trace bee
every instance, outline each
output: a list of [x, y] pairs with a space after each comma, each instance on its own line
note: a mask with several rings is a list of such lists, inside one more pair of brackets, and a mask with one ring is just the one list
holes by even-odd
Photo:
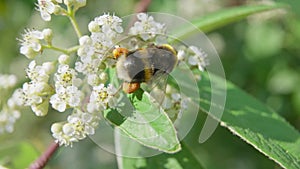
[[125, 48], [120, 47], [113, 50], [113, 57], [117, 60], [116, 67], [117, 77], [123, 81], [122, 88], [125, 93], [132, 93], [139, 89], [141, 83], [152, 83], [158, 78], [168, 74], [172, 71], [177, 64], [178, 60], [177, 55], [177, 51], [171, 46], [167, 44], [159, 46], [154, 45], [150, 45], [146, 47], [131, 51]]

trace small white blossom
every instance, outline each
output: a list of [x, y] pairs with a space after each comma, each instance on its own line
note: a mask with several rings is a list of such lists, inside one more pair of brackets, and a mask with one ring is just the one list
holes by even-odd
[[58, 61], [59, 63], [63, 65], [64, 64], [68, 64], [70, 60], [70, 56], [68, 55], [63, 54], [59, 56]]
[[80, 79], [76, 77], [77, 75], [76, 71], [68, 66], [69, 65], [59, 65], [57, 72], [56, 74], [55, 72], [55, 86], [61, 86], [65, 87], [74, 85], [75, 86], [79, 86], [81, 83], [81, 79]]
[[38, 0], [37, 6], [37, 10], [40, 11], [40, 14], [43, 20], [48, 21], [52, 20], [51, 19], [51, 14], [53, 14], [56, 10], [56, 6], [53, 2], [52, 0]]
[[199, 70], [202, 71], [204, 71], [205, 67], [207, 67], [209, 65], [207, 57], [207, 55], [203, 50], [198, 48], [195, 46], [191, 46], [189, 47], [191, 55], [190, 56], [188, 60], [188, 63], [193, 66], [196, 66], [197, 65]]
[[88, 28], [90, 32], [100, 32], [101, 30], [97, 22], [96, 21], [92, 21], [88, 24]]
[[30, 106], [35, 104], [39, 104], [42, 103], [43, 97], [42, 99], [43, 92], [47, 85], [47, 83], [24, 83], [23, 86], [23, 94], [24, 105], [26, 106]]
[[98, 86], [93, 87], [93, 90], [91, 94], [89, 104], [88, 102], [87, 108], [88, 112], [93, 112], [106, 109], [109, 107], [111, 108], [116, 106], [117, 102], [117, 98], [115, 95], [117, 91], [116, 88], [113, 87], [113, 85], [109, 84], [108, 87], [105, 87], [104, 84], [101, 84]]
[[90, 42], [86, 43], [85, 48], [87, 49], [80, 49], [79, 55], [81, 53], [93, 53], [91, 52], [92, 50], [96, 56], [97, 54], [97, 58], [102, 59], [104, 54], [111, 48], [112, 48], [119, 39], [120, 35], [123, 31], [123, 29], [121, 25], [122, 23], [122, 19], [114, 15], [104, 14], [104, 15], [97, 17], [92, 21], [89, 24], [89, 29], [91, 33], [90, 37], [92, 41], [92, 45], [90, 45]]
[[185, 58], [185, 51], [183, 50], [178, 50], [177, 55], [177, 57], [179, 61], [183, 61]]
[[102, 60], [97, 58], [93, 58], [90, 56], [86, 56], [88, 57], [82, 57], [81, 60], [75, 63], [75, 68], [77, 71], [82, 73], [86, 75], [93, 74], [97, 74], [100, 69], [99, 70], [99, 65], [101, 65]]
[[31, 82], [27, 83], [24, 83], [23, 86], [22, 90], [17, 90], [15, 94], [13, 96], [15, 102], [16, 100], [16, 104], [21, 105], [27, 106], [31, 106], [32, 109], [34, 113], [38, 116], [43, 116], [47, 114], [48, 110], [48, 99], [47, 99], [52, 92], [52, 88], [51, 87], [48, 83], [44, 82]]
[[122, 23], [122, 19], [114, 15], [104, 14], [104, 15], [97, 17], [93, 20], [101, 27], [101, 31], [104, 33], [108, 33], [108, 34], [112, 32], [122, 33], [123, 31], [123, 29], [121, 25]]
[[91, 74], [87, 75], [87, 81], [89, 85], [94, 86], [98, 86], [99, 85], [101, 81], [99, 76], [96, 74]]
[[49, 103], [49, 99], [44, 99], [46, 100], [43, 100], [41, 104], [37, 104], [31, 105], [31, 108], [33, 112], [34, 112], [36, 116], [43, 116], [47, 115], [48, 111]]
[[20, 88], [19, 88], [15, 90], [12, 95], [11, 98], [8, 99], [7, 103], [8, 107], [12, 108], [21, 107], [19, 106], [24, 106], [25, 102], [24, 104], [24, 94], [22, 89]]
[[171, 120], [174, 121], [182, 114], [182, 112], [188, 108], [188, 103], [191, 101], [186, 97], [182, 96], [177, 90], [169, 85], [167, 85], [166, 90], [166, 94], [162, 104], [162, 107], [168, 115]]
[[34, 60], [32, 61], [31, 61], [26, 70], [27, 77], [32, 81], [37, 82], [45, 82], [47, 83], [49, 79], [49, 75], [53, 70], [54, 69], [53, 66], [51, 68], [51, 64], [50, 62], [46, 62], [42, 65], [44, 66], [37, 66], [35, 60]]
[[141, 13], [137, 14], [138, 21], [135, 22], [133, 27], [131, 27], [129, 31], [129, 35], [138, 35], [145, 41], [155, 38], [158, 35], [165, 35], [166, 33], [166, 29], [165, 25], [160, 23], [156, 22], [152, 16], [148, 16], [148, 15], [144, 13]]
[[71, 114], [67, 119], [67, 122], [63, 123], [54, 123], [51, 128], [51, 130], [53, 134], [53, 136], [60, 145], [66, 145], [64, 146], [72, 145], [73, 142], [76, 142], [85, 138], [89, 135], [93, 135], [95, 132], [95, 128], [98, 126], [100, 118], [99, 113], [98, 114], [94, 114], [83, 112], [77, 109], [76, 109], [75, 113]]
[[55, 94], [50, 98], [50, 102], [52, 105], [52, 107], [60, 112], [64, 112], [67, 108], [72, 107], [72, 108], [79, 107], [80, 105], [83, 94], [77, 87], [73, 86], [67, 86], [66, 88], [63, 86], [56, 86], [56, 94]]
[[114, 32], [112, 31], [108, 33], [98, 32], [92, 33], [92, 35], [90, 36], [93, 42], [93, 46], [95, 49], [95, 54], [99, 54], [97, 55], [101, 56], [107, 52], [110, 48], [114, 46], [116, 40], [117, 34]]
[[47, 28], [48, 29], [45, 29], [42, 31], [44, 38], [45, 39], [47, 43], [51, 43], [53, 37], [53, 33], [51, 29]]
[[14, 75], [10, 75], [0, 74], [0, 90], [3, 89], [7, 89], [15, 86], [17, 82], [17, 77]]
[[41, 40], [44, 39], [43, 33], [40, 31], [27, 29], [23, 35], [22, 34], [22, 39], [20, 40], [21, 44], [20, 53], [26, 56], [27, 58], [32, 59], [40, 52], [41, 52], [42, 48]]
[[89, 36], [85, 35], [86, 36], [82, 36], [79, 40], [79, 44], [80, 46], [77, 52], [77, 54], [81, 57], [92, 57], [90, 56], [94, 55], [95, 51], [95, 47], [93, 46], [93, 42], [91, 38]]

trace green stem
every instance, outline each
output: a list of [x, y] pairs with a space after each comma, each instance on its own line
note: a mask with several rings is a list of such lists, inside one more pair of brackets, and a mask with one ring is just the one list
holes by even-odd
[[45, 48], [50, 49], [57, 51], [59, 51], [65, 54], [69, 55], [70, 54], [68, 50], [59, 48], [54, 46], [48, 45], [44, 45], [41, 47]]
[[79, 45], [77, 46], [72, 47], [68, 49], [67, 48], [67, 52], [70, 54], [76, 52], [78, 51], [76, 50], [78, 50], [80, 46]]
[[78, 38], [80, 38], [82, 35], [77, 22], [75, 16], [75, 11], [73, 10], [72, 9], [69, 5], [67, 8], [68, 8], [68, 18], [69, 18], [76, 33]]

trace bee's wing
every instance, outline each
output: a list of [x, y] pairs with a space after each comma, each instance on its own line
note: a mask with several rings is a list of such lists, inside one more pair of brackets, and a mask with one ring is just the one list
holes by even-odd
[[142, 89], [150, 94], [150, 95], [155, 101], [157, 103], [160, 105], [162, 104], [165, 97], [165, 93], [167, 84], [168, 74], [162, 71], [159, 71], [155, 73], [155, 74], [151, 79], [151, 80], [147, 82], [147, 85], [143, 86], [142, 85]]

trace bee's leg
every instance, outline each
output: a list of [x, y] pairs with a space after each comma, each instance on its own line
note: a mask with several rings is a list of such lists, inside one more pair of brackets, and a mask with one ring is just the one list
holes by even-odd
[[113, 50], [113, 55], [114, 59], [118, 59], [121, 55], [126, 55], [127, 57], [128, 51], [129, 53], [128, 49], [120, 47], [116, 48]]
[[124, 82], [122, 86], [123, 86], [123, 90], [124, 92], [129, 94], [134, 92], [140, 88], [140, 83], [136, 82], [132, 83]]

